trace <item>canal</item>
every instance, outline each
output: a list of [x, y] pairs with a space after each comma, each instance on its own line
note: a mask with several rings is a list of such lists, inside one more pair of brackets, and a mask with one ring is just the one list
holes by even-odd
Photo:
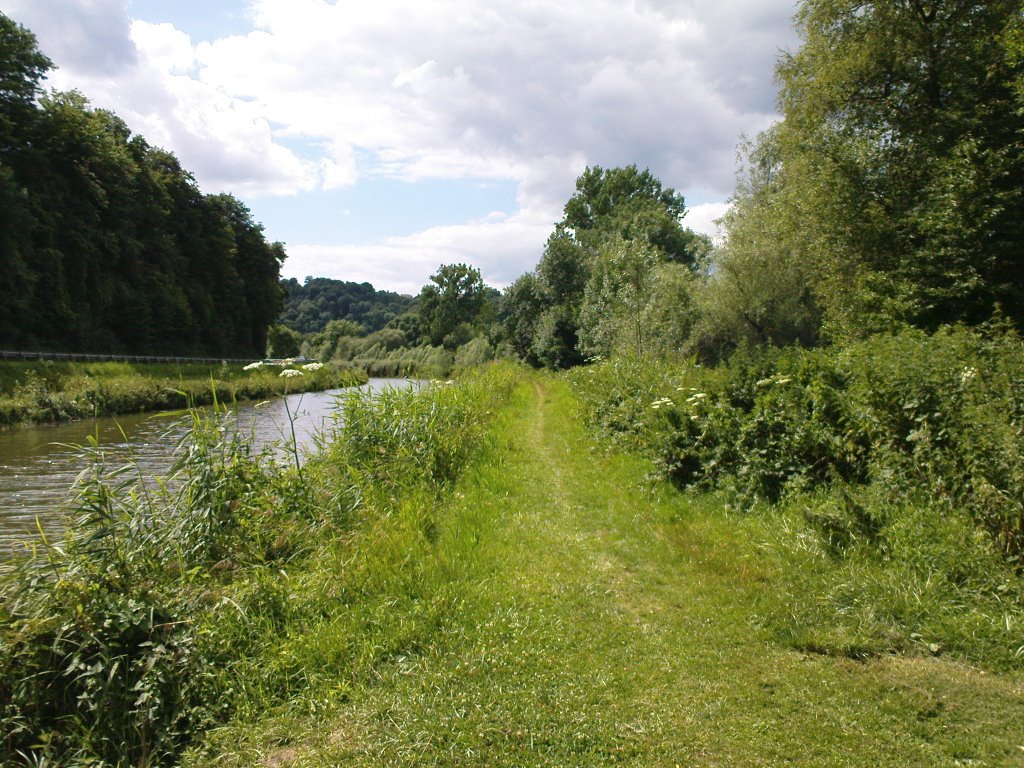
[[[0, 433], [0, 561], [7, 559], [16, 548], [39, 537], [40, 526], [49, 536], [59, 536], [63, 516], [62, 510], [71, 498], [75, 479], [91, 464], [81, 448], [94, 438], [104, 455], [105, 466], [112, 468], [132, 462], [145, 479], [164, 476], [173, 463], [176, 446], [188, 435], [192, 419], [183, 412], [129, 415], [63, 424], [29, 427]], [[256, 452], [268, 446], [279, 459], [291, 461], [292, 425], [300, 455], [314, 448], [317, 435], [332, 424], [338, 395], [345, 390], [297, 394], [257, 403], [242, 403], [233, 408], [228, 424], [252, 437]], [[371, 379], [365, 387], [375, 392], [387, 387], [419, 386], [406, 379]]]

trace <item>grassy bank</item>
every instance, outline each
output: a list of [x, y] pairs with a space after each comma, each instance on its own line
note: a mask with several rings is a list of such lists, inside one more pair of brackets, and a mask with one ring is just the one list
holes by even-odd
[[933, 650], [921, 641], [852, 654], [792, 639], [785, 626], [826, 634], [843, 614], [821, 589], [829, 567], [844, 568], [848, 594], [870, 600], [848, 565], [831, 560], [818, 530], [780, 507], [740, 509], [731, 492], [680, 491], [668, 480], [652, 480], [650, 455], [615, 449], [610, 438], [585, 430], [577, 417], [582, 404], [560, 380], [498, 365], [455, 384], [373, 398], [353, 391], [343, 405], [347, 427], [322, 455], [295, 471], [254, 460], [244, 443], [228, 442], [214, 425], [198, 425], [195, 449], [182, 460], [179, 490], [163, 499], [136, 498], [115, 483], [83, 478], [76, 531], [66, 547], [46, 553], [6, 583], [0, 637], [3, 764], [107, 765], [265, 766], [388, 765], [880, 766], [1019, 765], [1024, 733], [1020, 712], [1024, 678], [990, 624], [978, 623], [975, 632], [993, 643]]
[[727, 365], [712, 369], [653, 361], [612, 361], [575, 372], [572, 378], [587, 420], [610, 441], [638, 450], [651, 459], [651, 470], [691, 495], [709, 492], [734, 511], [764, 519], [767, 532], [764, 543], [784, 557], [778, 584], [791, 598], [764, 618], [781, 639], [797, 648], [858, 658], [888, 652], [951, 656], [996, 669], [1020, 669], [1024, 663], [1024, 441], [1024, 345], [1017, 334], [996, 329], [986, 333], [954, 328], [930, 336], [914, 330], [829, 350], [766, 350], [737, 354]]
[[164, 364], [97, 362], [16, 362], [0, 361], [0, 426], [11, 426], [21, 423], [53, 422], [149, 411], [181, 409], [193, 405], [208, 405], [216, 399], [222, 402], [259, 399], [290, 392], [317, 391], [365, 382], [366, 374], [357, 369], [326, 365], [316, 369], [295, 365], [290, 368], [300, 371], [300, 375], [282, 378], [282, 368], [270, 366], [247, 370], [241, 365]]
[[95, 468], [81, 478], [67, 539], [60, 547], [47, 547], [4, 578], [0, 629], [0, 764], [14, 765], [176, 765], [183, 749], [228, 723], [253, 719], [284, 702], [299, 700], [311, 712], [381, 660], [431, 637], [459, 597], [446, 590], [445, 564], [435, 553], [437, 503], [483, 440], [483, 424], [508, 388], [509, 372], [496, 370], [482, 378], [420, 391], [349, 392], [342, 407], [348, 427], [317, 457], [296, 470], [260, 459], [244, 439], [196, 416], [193, 442], [162, 492], [140, 492], [131, 469], [104, 467], [98, 451]]
[[[349, 627], [351, 654], [369, 641], [381, 652], [362, 655], [365, 667], [327, 661], [331, 670], [297, 696], [253, 717], [231, 721], [186, 760], [186, 765], [269, 766], [645, 766], [880, 766], [1019, 765], [1024, 728], [1019, 717], [1024, 681], [1019, 673], [988, 673], [939, 655], [889, 655], [858, 659], [797, 651], [781, 642], [764, 618], [811, 596], [781, 589], [792, 561], [773, 545], [776, 527], [765, 517], [727, 512], [715, 495], [682, 496], [666, 483], [650, 483], [647, 459], [613, 452], [578, 425], [576, 401], [558, 381], [538, 379], [520, 389], [494, 422], [490, 446], [456, 482], [451, 497], [436, 507], [424, 546], [405, 553], [406, 573], [380, 575], [376, 595], [388, 594], [370, 626]], [[319, 647], [325, 634], [317, 626], [302, 635], [303, 648]]]

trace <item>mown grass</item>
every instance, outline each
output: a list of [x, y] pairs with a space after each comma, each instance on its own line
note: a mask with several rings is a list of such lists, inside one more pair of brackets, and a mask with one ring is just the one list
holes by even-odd
[[259, 399], [289, 392], [314, 391], [354, 385], [366, 381], [366, 374], [361, 370], [330, 365], [314, 370], [304, 370], [298, 365], [292, 367], [302, 371], [302, 375], [286, 380], [280, 378], [281, 368], [270, 366], [250, 371], [238, 364], [222, 365], [94, 362], [40, 362], [0, 362], [0, 426], [11, 426], [21, 423], [55, 422], [150, 411], [183, 409], [193, 405], [208, 405], [218, 400], [222, 402]]
[[[645, 458], [609, 451], [575, 422], [576, 403], [560, 383], [541, 378], [520, 390], [494, 423], [491, 447], [462, 475], [434, 522], [434, 559], [421, 581], [448, 597], [434, 630], [377, 659], [334, 689], [322, 684], [315, 702], [302, 695], [261, 718], [238, 721], [217, 734], [188, 764], [287, 766], [358, 765], [391, 766], [745, 765], [878, 766], [1019, 765], [1024, 735], [1020, 706], [1024, 682], [1019, 674], [992, 674], [940, 657], [886, 656], [856, 660], [782, 646], [763, 618], [814, 596], [785, 590], [792, 554], [775, 548], [776, 530], [765, 517], [729, 513], [716, 495], [681, 495], [666, 483], [651, 483]], [[381, 627], [388, 638], [413, 625], [400, 581]]]

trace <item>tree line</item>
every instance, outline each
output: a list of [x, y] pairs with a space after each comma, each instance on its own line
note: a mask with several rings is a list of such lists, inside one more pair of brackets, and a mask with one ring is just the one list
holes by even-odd
[[285, 295], [283, 309], [278, 321], [282, 324], [301, 334], [321, 333], [330, 321], [343, 320], [356, 324], [368, 332], [379, 331], [415, 305], [414, 297], [384, 290], [377, 290], [369, 283], [360, 283], [320, 277], [308, 277], [301, 283], [294, 277], [280, 281]]
[[170, 152], [151, 146], [110, 111], [92, 108], [79, 92], [44, 92], [40, 84], [52, 66], [31, 32], [0, 13], [0, 211], [0, 345], [82, 352], [235, 356], [262, 356], [269, 326], [280, 312], [282, 301], [279, 272], [286, 255], [282, 243], [267, 243], [261, 227], [241, 202], [229, 194], [202, 194], [193, 178]]
[[1019, 329], [1024, 325], [1024, 120], [1024, 24], [1019, 1], [885, 0], [853, 4], [839, 0], [804, 0], [795, 19], [802, 45], [778, 61], [780, 123], [741, 145], [737, 184], [719, 248], [682, 227], [684, 199], [637, 167], [585, 170], [536, 267], [506, 290], [502, 307], [506, 337], [520, 356], [540, 366], [567, 367], [591, 358], [622, 352], [645, 355], [668, 352], [719, 361], [741, 346], [842, 343], [911, 326], [931, 330], [950, 323], [977, 325], [999, 315]]

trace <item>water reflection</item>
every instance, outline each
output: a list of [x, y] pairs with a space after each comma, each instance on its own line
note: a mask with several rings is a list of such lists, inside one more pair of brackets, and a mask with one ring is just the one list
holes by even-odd
[[[0, 433], [0, 560], [19, 542], [38, 537], [37, 523], [49, 532], [56, 531], [62, 505], [67, 503], [74, 480], [88, 466], [78, 446], [87, 445], [93, 437], [104, 455], [106, 465], [112, 468], [133, 461], [145, 478], [165, 475], [172, 462], [175, 448], [188, 433], [192, 421], [184, 412], [123, 416], [58, 425], [29, 428]], [[298, 394], [259, 403], [243, 403], [233, 410], [232, 420], [236, 428], [252, 436], [256, 451], [268, 446], [281, 458], [290, 460], [293, 448], [292, 425], [295, 431], [294, 439], [300, 455], [315, 448], [316, 438], [332, 420], [338, 396], [345, 390], [333, 390], [325, 392]], [[402, 379], [372, 379], [364, 388], [376, 391], [388, 387], [419, 386], [414, 382]]]

